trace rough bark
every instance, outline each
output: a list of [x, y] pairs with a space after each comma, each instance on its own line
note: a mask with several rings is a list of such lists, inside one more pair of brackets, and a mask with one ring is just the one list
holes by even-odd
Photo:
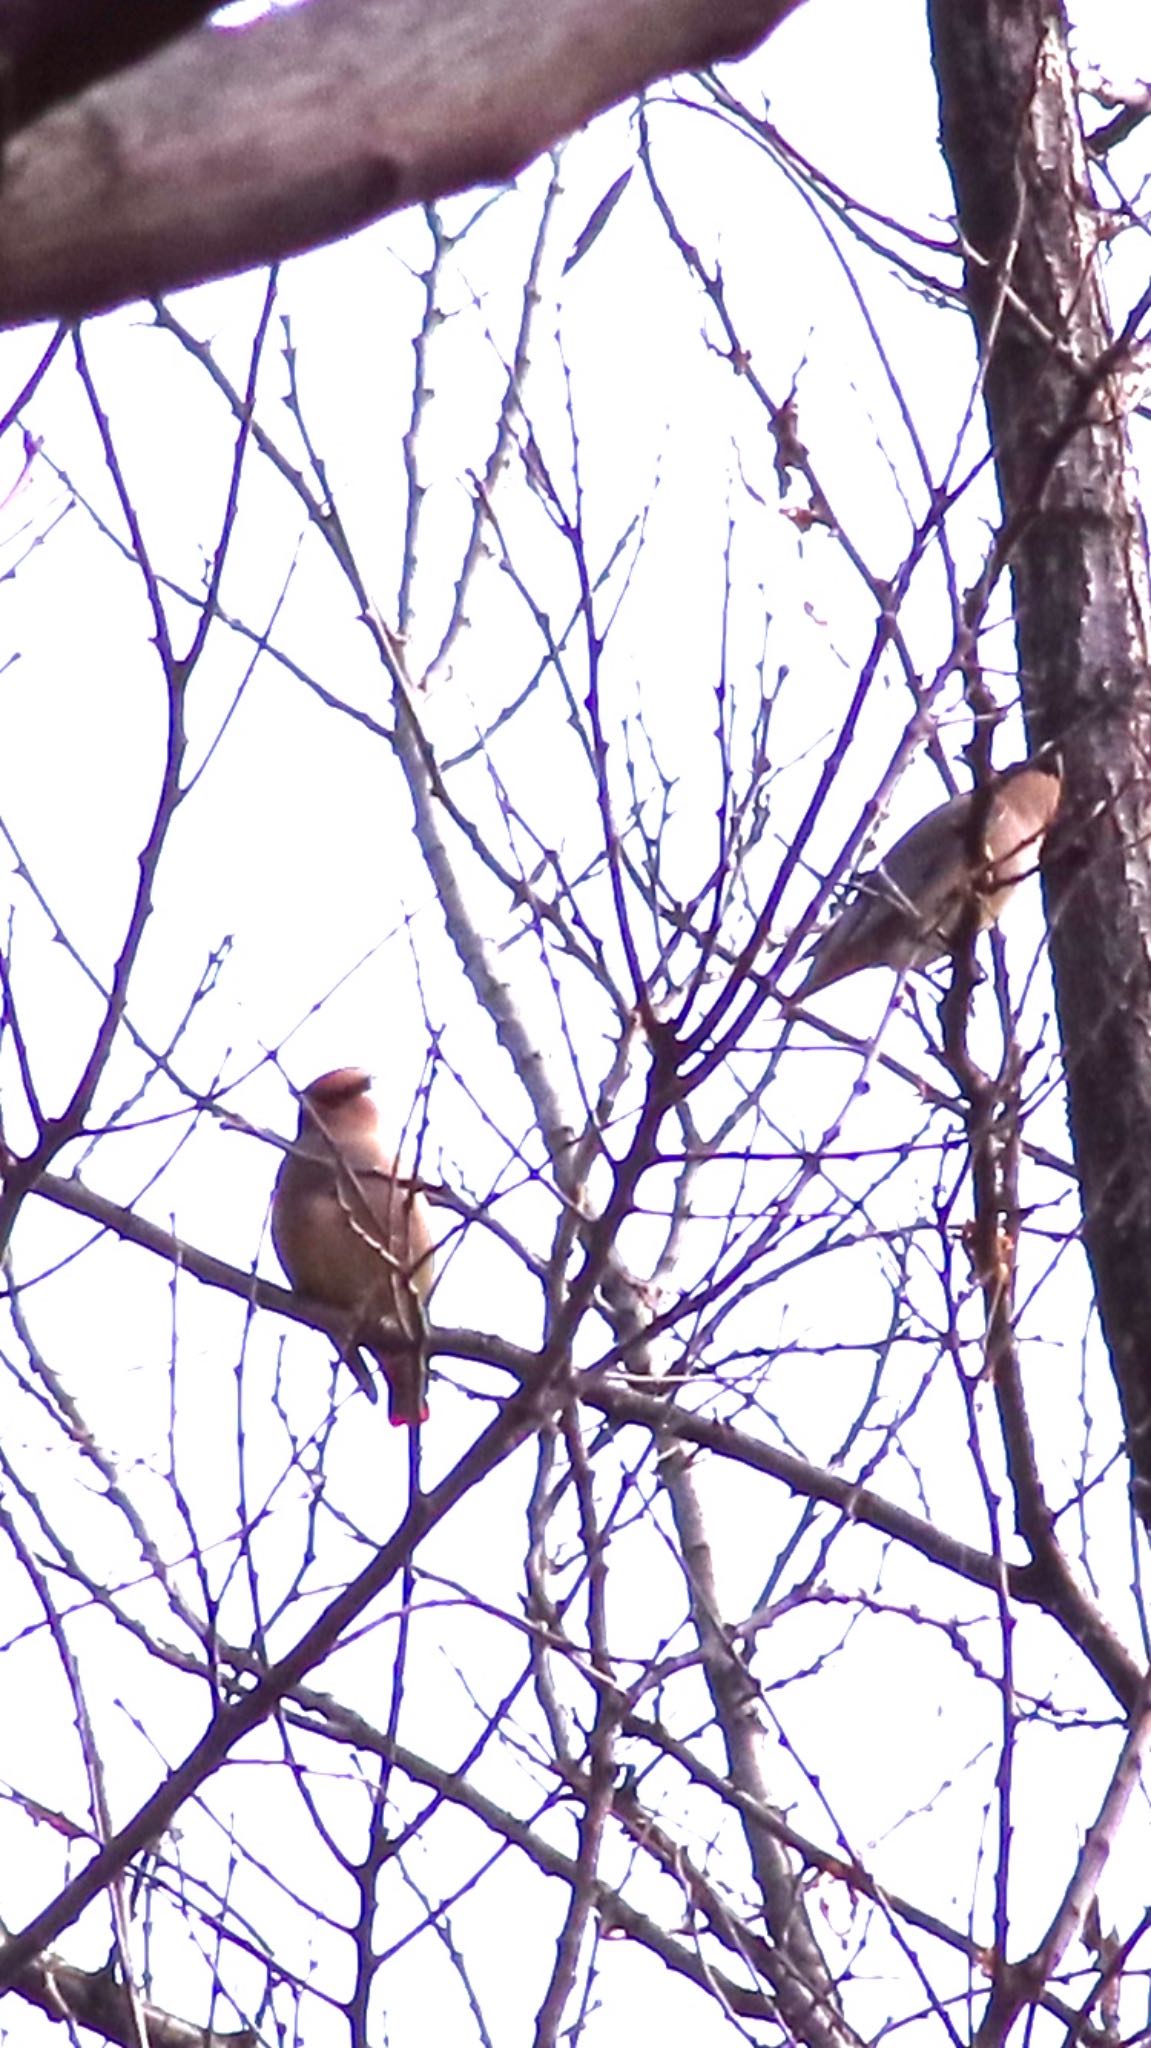
[[800, 0], [554, 0], [546, 8], [518, 0], [311, 0], [309, 4], [234, 31], [203, 27], [46, 115], [8, 142], [0, 191], [0, 322], [72, 317], [291, 254], [344, 234], [405, 203], [435, 199], [478, 182], [505, 181], [538, 153], [606, 107], [664, 75], [747, 52]]
[[663, 1456], [660, 1472], [671, 1503], [691, 1593], [692, 1618], [702, 1655], [702, 1670], [724, 1745], [730, 1782], [749, 1802], [743, 1812], [744, 1829], [771, 1943], [763, 1964], [774, 1986], [787, 2039], [808, 2048], [863, 2048], [862, 2038], [850, 2027], [841, 2009], [840, 1995], [818, 1941], [797, 1863], [788, 1854], [767, 1817], [776, 1817], [765, 1778], [758, 1684], [749, 1675], [723, 1626], [710, 1544], [691, 1471], [691, 1457], [681, 1445]]
[[9, 137], [49, 108], [100, 79], [138, 61], [212, 11], [213, 0], [0, 0], [0, 102], [5, 137]]
[[144, 2018], [149, 2048], [257, 2048], [258, 2036], [251, 2028], [228, 2032], [208, 2031], [138, 1999], [134, 2002], [126, 1989], [108, 1971], [90, 1972], [81, 1970], [50, 1953], [34, 1960], [12, 1986], [14, 1992], [55, 2020], [83, 2027], [124, 2048], [139, 2048], [138, 2014]]
[[1099, 224], [1090, 194], [1060, 0], [928, 0], [943, 127], [966, 249], [969, 300], [985, 356], [987, 406], [1009, 530], [1023, 696], [1033, 742], [1061, 740], [1066, 768], [1065, 828], [1046, 882], [1058, 1008], [1066, 1062], [1071, 1130], [1082, 1190], [1083, 1226], [1101, 1320], [1122, 1402], [1139, 1512], [1151, 1520], [1151, 870], [1148, 857], [1150, 711], [1146, 537], [1131, 475], [1120, 378], [1126, 350], [1114, 347], [1096, 259]]

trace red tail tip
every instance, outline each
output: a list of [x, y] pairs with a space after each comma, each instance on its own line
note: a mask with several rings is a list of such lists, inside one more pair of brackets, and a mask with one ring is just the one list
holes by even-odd
[[428, 1407], [424, 1404], [417, 1415], [404, 1414], [392, 1411], [389, 1415], [389, 1422], [394, 1427], [400, 1426], [408, 1428], [416, 1428], [427, 1422], [429, 1413]]

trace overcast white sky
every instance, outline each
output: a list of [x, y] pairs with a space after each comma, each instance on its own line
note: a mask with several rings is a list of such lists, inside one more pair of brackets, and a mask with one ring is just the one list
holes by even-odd
[[[638, 170], [602, 237], [565, 280], [561, 265], [597, 200], [635, 154], [631, 110], [618, 109], [569, 145], [545, 262], [526, 404], [545, 461], [568, 484], [565, 370], [569, 373], [591, 560], [599, 568], [649, 501], [646, 537], [605, 659], [616, 735], [639, 708], [673, 790], [670, 872], [698, 878], [716, 803], [710, 764], [729, 523], [734, 528], [727, 660], [737, 691], [789, 670], [770, 741], [780, 776], [762, 882], [801, 814], [873, 627], [874, 609], [828, 536], [781, 519], [770, 434], [746, 387], [707, 345], [705, 310], [658, 224]], [[287, 1134], [293, 1083], [352, 1060], [374, 1068], [391, 1125], [413, 1148], [430, 1035], [443, 1049], [421, 1143], [428, 1172], [479, 1199], [512, 1179], [527, 1108], [457, 968], [387, 749], [264, 656], [173, 833], [130, 1011], [148, 1043], [166, 1044], [215, 950], [228, 953], [174, 1060], [192, 1089], [233, 1082], [230, 1108]], [[325, 1429], [329, 1388], [321, 1338], [243, 1311], [124, 1245], [103, 1243], [23, 1296], [36, 1339], [127, 1476], [170, 1559], [189, 1549], [168, 1476], [168, 1357], [178, 1336], [176, 1457], [189, 1513], [238, 1611], [247, 1599], [234, 1529], [266, 1494], [272, 1507], [256, 1541], [267, 1608], [303, 1574], [284, 1642], [394, 1525], [405, 1482], [405, 1444], [355, 1395], [346, 1398], [324, 1452], [326, 1500], [316, 1557], [304, 1568], [310, 1498], [289, 1433]], [[44, 450], [6, 510], [0, 691], [0, 815], [40, 895], [97, 979], [115, 957], [155, 794], [162, 736], [158, 669], [141, 581], [71, 494], [123, 529], [67, 346], [24, 421]], [[903, 429], [834, 247], [801, 194], [718, 121], [668, 108], [653, 115], [654, 160], [686, 233], [722, 270], [759, 376], [782, 399], [798, 373], [802, 431], [844, 523], [879, 571], [899, 562], [917, 487]], [[842, 1651], [837, 1684], [791, 1684], [774, 1699], [792, 1756], [822, 1772], [829, 1807], [892, 1884], [963, 1920], [984, 1825], [995, 1715], [939, 1647], [890, 1619]], [[278, 312], [289, 316], [306, 419], [379, 610], [394, 620], [405, 528], [402, 455], [426, 226], [401, 217], [285, 267]], [[731, 78], [808, 158], [879, 212], [935, 235], [950, 211], [921, 4], [813, 0]], [[550, 172], [538, 165], [492, 207], [449, 264], [418, 454], [424, 502], [408, 663], [417, 679], [441, 639]], [[88, 325], [84, 343], [157, 570], [195, 592], [221, 516], [233, 428], [207, 378], [136, 308]], [[843, 1166], [844, 1205], [861, 1204], [858, 1239], [751, 1302], [724, 1342], [778, 1345], [768, 1407], [782, 1439], [830, 1460], [859, 1404], [891, 1298], [891, 1264], [870, 1233], [907, 1199], [870, 1195], [878, 1167]], [[270, 465], [251, 464], [223, 609], [271, 637], [324, 690], [386, 722], [384, 681], [353, 602]], [[156, 1089], [82, 1168], [93, 1185], [241, 1267], [258, 1256], [275, 1153]], [[118, 1821], [201, 1731], [204, 1699], [111, 1642], [95, 1615], [79, 1622]], [[15, 1570], [10, 1566], [0, 1702], [0, 1777], [56, 1809], [88, 1811], [70, 1707]], [[475, 585], [466, 629], [420, 702], [436, 747], [458, 753], [534, 669], [539, 634], [494, 561]], [[860, 270], [899, 384], [936, 471], [950, 458], [972, 387], [969, 332], [877, 262]], [[58, 1111], [75, 1082], [99, 1006], [11, 859], [14, 981], [46, 1109]], [[519, 1664], [519, 1637], [453, 1605], [426, 1631], [401, 1740], [455, 1756]], [[524, 2038], [543, 1978], [508, 1962], [554, 1940], [556, 1899], [509, 1857], [459, 1909], [458, 1928], [502, 2042]], [[309, 1870], [311, 1826], [301, 1807], [237, 1769], [212, 1798], [256, 1834], [273, 1875], [242, 1879], [262, 1936], [342, 1992], [347, 1960], [276, 1888]], [[608, 1006], [567, 978], [558, 997], [499, 892], [467, 866], [472, 901], [574, 1114], [579, 1090], [562, 1029], [577, 1039], [589, 1088], [607, 1065]], [[1036, 1933], [1114, 1756], [1037, 1731], [1021, 1757], [1036, 1897], [1020, 1900], [1019, 1941]], [[139, 1562], [33, 1400], [0, 1383], [0, 1440], [99, 1577], [120, 1584]], [[1089, 1312], [1073, 1249], [1023, 1330], [1051, 1390], [1052, 1465], [1074, 1484], [1086, 1401], [1114, 1443], [1119, 1424], [1100, 1362], [1078, 1379]], [[538, 833], [578, 870], [596, 827], [554, 696], [542, 696], [491, 754]], [[884, 1081], [853, 1102], [859, 1062], [818, 1045], [771, 1110], [790, 1142], [814, 1141], [848, 1103], [858, 1152], [910, 1135], [922, 1107]], [[527, 1454], [422, 1556], [502, 1610], [519, 1612]], [[730, 2033], [719, 2011], [621, 1943], [608, 1945], [593, 2044], [621, 2041], [639, 2024], [705, 2048]], [[786, 1499], [703, 1469], [730, 1617], [749, 1609], [795, 1519]], [[474, 1230], [444, 1267], [434, 1317], [535, 1342], [539, 1295], [515, 1261]], [[949, 1527], [976, 1512], [971, 1470], [940, 1455], [959, 1413], [937, 1390], [908, 1424], [882, 1484]], [[459, 1986], [427, 1936], [387, 1972], [389, 2040], [467, 2039]], [[893, 665], [811, 855], [836, 858], [910, 711]], [[264, 281], [247, 277], [181, 296], [174, 310], [242, 385]], [[574, 590], [563, 549], [515, 468], [502, 499], [513, 557], [564, 622]], [[639, 1660], [678, 1626], [682, 1585], [651, 1536], [653, 1562], [619, 1576], [613, 1624]], [[61, 1882], [59, 1840], [0, 1807], [2, 1917], [16, 1925]], [[193, 764], [213, 746], [250, 658], [250, 643], [218, 631], [189, 700]], [[479, 1368], [461, 1377], [476, 1399], [439, 1384], [424, 1447], [429, 1478], [448, 1468], [507, 1383]], [[1122, 83], [1148, 64], [1142, 8], [1093, 0], [1077, 53]], [[319, 1681], [384, 1719], [390, 1638], [384, 1629]], [[89, 1235], [39, 1203], [16, 1235], [16, 1273], [27, 1284]], [[902, 615], [922, 675], [949, 642], [942, 577], [929, 565]], [[843, 1622], [804, 1612], [772, 1638], [771, 1682], [806, 1667]], [[885, 1422], [917, 1399], [935, 1276], [912, 1245], [924, 1323], [886, 1389]], [[198, 2017], [204, 1973], [164, 1934], [158, 2000]], [[461, 1822], [429, 1838], [424, 1881], [433, 1895], [481, 1853]], [[277, 334], [264, 368], [259, 415], [299, 464]], [[825, 1014], [861, 1032], [884, 1014], [886, 976], [829, 994]], [[995, 503], [985, 488], [953, 531], [961, 582], [977, 568]], [[492, 1761], [492, 1796], [522, 1797], [523, 1773], [552, 1790], [525, 1724], [524, 1749]], [[497, 1212], [545, 1254], [554, 1217], [530, 1185]], [[1009, 957], [1021, 981], [1043, 931], [1034, 887], [1008, 920]], [[786, 1748], [777, 1754], [779, 1794], [817, 1834], [830, 1825]], [[0, 402], [18, 390], [48, 336], [9, 335], [0, 352]], [[923, 760], [895, 793], [892, 832], [944, 794]], [[1120, 1900], [1148, 1854], [1141, 1808], [1107, 1882]], [[127, 1045], [114, 1058], [99, 1109], [109, 1121], [141, 1077]], [[883, 1581], [893, 1608], [927, 1599], [926, 1574], [896, 1556]], [[1035, 1690], [1062, 1677], [1063, 1651], [1023, 1625]], [[1092, 1540], [1123, 1571], [1121, 1476]], [[1146, 278], [1142, 240], [1113, 259], [1117, 311]], [[1049, 1181], [1051, 1235], [1027, 1253], [1034, 1283], [1071, 1226]], [[343, 2022], [318, 2000], [304, 2006], [307, 2047], [344, 2038]], [[1040, 972], [1023, 1015], [1029, 1044], [1049, 1034], [1050, 993]], [[19, 1150], [31, 1137], [5, 1046], [7, 1137]], [[902, 1016], [889, 1042], [937, 1082], [914, 1018]], [[478, 813], [499, 822], [497, 795], [482, 761], [461, 785]], [[1064, 1110], [1055, 1096], [1035, 1114], [1034, 1134], [1065, 1155]], [[716, 1229], [703, 1215], [686, 1256], [691, 1275], [715, 1258]], [[948, 1175], [936, 1143], [917, 1168], [926, 1210]], [[359, 1788], [331, 1783], [332, 1824], [358, 1825]], [[882, 2023], [892, 1994], [882, 1979], [856, 2004], [856, 2024]], [[239, 1497], [235, 1382], [243, 1363], [246, 1500]], [[96, 1918], [68, 1952], [95, 1964], [107, 1937]], [[813, 1393], [811, 1342], [845, 1347]], [[659, 1230], [638, 1222], [627, 1251], [641, 1269]], [[869, 1537], [848, 1551], [862, 1578], [879, 1569]], [[778, 1026], [765, 1020], [746, 1049], [749, 1073]], [[1081, 1770], [1081, 1787], [1062, 1801], [1042, 1789]], [[801, 915], [811, 884], [801, 875], [784, 920]], [[1011, 674], [1005, 627], [985, 648]], [[934, 1827], [942, 1818], [954, 1860], [940, 1868]], [[1022, 750], [1017, 722], [999, 740], [1003, 761]], [[41, 2021], [22, 2013], [20, 2040], [40, 2041]], [[350, 1910], [333, 1877], [324, 1910]], [[477, 202], [443, 209], [458, 230]], [[849, 1699], [855, 1745], [837, 1740]], [[192, 613], [173, 606], [178, 649]]]

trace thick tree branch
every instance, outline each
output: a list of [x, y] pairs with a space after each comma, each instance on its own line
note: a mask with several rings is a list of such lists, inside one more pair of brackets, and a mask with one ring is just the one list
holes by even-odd
[[741, 1815], [770, 1938], [769, 1960], [783, 2018], [796, 2039], [811, 2048], [862, 2048], [861, 2040], [842, 2015], [838, 1991], [817, 1940], [804, 1898], [800, 1872], [786, 1853], [775, 1830], [764, 1825], [759, 1812], [770, 1808], [763, 1768], [763, 1741], [758, 1712], [759, 1691], [722, 1623], [711, 1550], [687, 1454], [679, 1446], [664, 1457], [661, 1470], [675, 1520], [690, 1590], [692, 1619], [701, 1650], [704, 1675], [722, 1737], [732, 1784], [748, 1798]]
[[[56, 2020], [81, 2026], [124, 2048], [135, 2048], [138, 2041], [128, 1990], [107, 1971], [82, 1971], [54, 1954], [40, 1956], [26, 1968], [11, 1987], [15, 1993]], [[251, 2029], [228, 2032], [209, 2031], [146, 2002], [142, 2007], [150, 2048], [254, 2048], [259, 2036]]]
[[215, 0], [0, 0], [0, 69], [3, 75], [3, 116], [9, 137], [48, 109], [97, 81], [139, 61], [210, 13]]
[[[37, 1178], [30, 1191], [105, 1228], [125, 1241], [152, 1252], [204, 1283], [329, 1335], [338, 1347], [347, 1339], [346, 1319], [341, 1312], [222, 1260], [177, 1237], [147, 1219], [95, 1192], [77, 1179], [45, 1173]], [[459, 1331], [446, 1336], [438, 1346], [433, 1339], [432, 1352], [500, 1365], [524, 1383], [538, 1371], [539, 1355], [502, 1339], [474, 1331]]]
[[666, 74], [747, 53], [799, 0], [556, 0], [547, 8], [528, 8], [519, 0], [315, 0], [237, 31], [203, 28], [42, 118], [10, 142], [0, 192], [0, 321], [69, 318], [288, 255], [351, 231], [395, 208], [512, 176], [533, 157], [597, 113]]
[[[908, 1546], [928, 1561], [990, 1591], [999, 1587], [1002, 1565], [990, 1553], [950, 1535], [843, 1474], [826, 1469], [739, 1430], [728, 1422], [689, 1412], [664, 1398], [587, 1374], [580, 1382], [581, 1398], [619, 1423], [631, 1422], [665, 1439], [695, 1445], [780, 1481], [800, 1497], [832, 1504], [848, 1519]], [[200, 1281], [326, 1333], [340, 1343], [339, 1319], [324, 1306], [218, 1259], [92, 1191], [76, 1180], [44, 1173], [32, 1191], [175, 1264]], [[1077, 1580], [1055, 1544], [1030, 1564], [1006, 1566], [1006, 1587], [1012, 1599], [1042, 1608], [1059, 1621], [1115, 1697], [1131, 1708], [1140, 1686], [1141, 1669]], [[429, 1354], [495, 1365], [527, 1385], [542, 1371], [540, 1354], [475, 1329], [431, 1329]]]

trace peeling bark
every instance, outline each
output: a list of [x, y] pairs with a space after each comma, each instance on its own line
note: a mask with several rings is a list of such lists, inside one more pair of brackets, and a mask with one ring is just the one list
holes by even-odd
[[33, 123], [8, 143], [0, 192], [0, 320], [12, 324], [44, 317], [70, 318], [282, 257], [352, 231], [394, 208], [511, 177], [537, 154], [601, 110], [669, 73], [745, 54], [800, 0], [554, 0], [546, 8], [515, 0], [312, 0], [240, 30], [201, 28]]
[[1004, 506], [1016, 529], [1011, 556], [1024, 703], [1033, 742], [1061, 740], [1066, 771], [1065, 829], [1045, 882], [1086, 1247], [1100, 1316], [1123, 1407], [1137, 1510], [1151, 1522], [1151, 869], [1149, 618], [1146, 536], [1134, 489], [1122, 401], [1123, 345], [1114, 345], [1096, 259], [1099, 225], [1089, 188], [1061, 0], [929, 0], [946, 148], [967, 252], [967, 291], [986, 361], [986, 398]]

